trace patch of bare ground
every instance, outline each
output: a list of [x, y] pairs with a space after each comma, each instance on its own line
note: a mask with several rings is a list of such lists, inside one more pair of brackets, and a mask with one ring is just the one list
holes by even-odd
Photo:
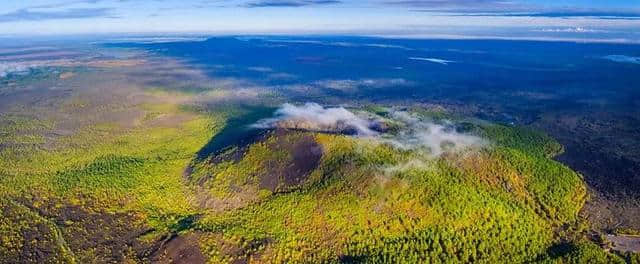
[[150, 230], [144, 226], [142, 217], [134, 213], [115, 213], [102, 210], [90, 209], [93, 207], [86, 205], [82, 206], [69, 204], [63, 201], [51, 199], [47, 200], [22, 198], [17, 201], [35, 212], [42, 217], [51, 220], [60, 231], [62, 237], [78, 263], [121, 263], [129, 261], [141, 261], [142, 253], [151, 245], [138, 239], [142, 235], [146, 234]]
[[611, 248], [616, 251], [621, 252], [640, 252], [640, 236], [634, 235], [606, 235], [606, 239], [612, 243]]
[[10, 224], [2, 220], [3, 224], [9, 224], [16, 229], [14, 233], [7, 230], [0, 231], [2, 235], [0, 245], [0, 263], [62, 263], [74, 260], [69, 250], [65, 240], [61, 236], [58, 227], [51, 221], [41, 216], [35, 211], [13, 200], [8, 200], [4, 198], [0, 200], [0, 217], [4, 219], [11, 219]]
[[[196, 205], [201, 208], [205, 208], [217, 212], [240, 208], [258, 200], [258, 188], [252, 185], [236, 186], [231, 186], [232, 195], [224, 198], [215, 197], [211, 195], [207, 186], [207, 181], [211, 179], [212, 175], [200, 178], [196, 183], [194, 187], [196, 195]], [[260, 133], [253, 136], [241, 139], [235, 146], [230, 146], [221, 150], [217, 150], [218, 152], [210, 157], [206, 162], [213, 164], [219, 164], [223, 162], [237, 162], [241, 160], [250, 146], [254, 143], [262, 141], [266, 138], [266, 134]], [[193, 168], [189, 166], [185, 170], [183, 174], [184, 179], [188, 181], [190, 180]]]
[[[197, 206], [218, 212], [242, 207], [260, 200], [259, 190], [268, 190], [275, 193], [290, 191], [306, 183], [310, 175], [318, 166], [324, 153], [322, 146], [316, 140], [312, 133], [284, 130], [280, 129], [263, 134], [258, 135], [250, 140], [244, 141], [239, 145], [231, 147], [211, 157], [208, 162], [215, 164], [226, 162], [237, 162], [243, 159], [246, 152], [251, 145], [258, 142], [267, 142], [268, 148], [274, 151], [284, 151], [287, 155], [286, 161], [275, 157], [266, 158], [256, 178], [256, 184], [238, 185], [230, 186], [231, 195], [222, 198], [212, 196], [207, 187], [207, 182], [211, 177], [202, 177], [194, 187], [197, 199]], [[184, 177], [188, 180], [191, 174], [191, 169], [187, 168], [184, 173]]]
[[262, 174], [259, 176], [260, 188], [267, 189], [274, 192], [286, 191], [302, 184], [306, 181], [309, 175], [318, 165], [323, 155], [323, 148], [315, 139], [312, 134], [308, 133], [291, 132], [284, 130], [277, 130], [273, 133], [276, 137], [275, 142], [269, 145], [269, 149], [279, 150], [283, 150], [288, 153], [291, 158], [291, 162], [284, 162], [277, 160], [268, 160]]
[[232, 194], [229, 196], [221, 198], [212, 196], [207, 188], [200, 186], [195, 187], [197, 206], [201, 208], [205, 208], [213, 211], [214, 212], [220, 212], [240, 208], [259, 200], [259, 196], [258, 189], [253, 186], [247, 185], [243, 186], [232, 186]]
[[267, 261], [262, 261], [261, 258], [265, 252], [270, 251], [270, 246], [273, 242], [273, 239], [267, 238], [252, 240], [241, 240], [225, 239], [222, 234], [218, 234], [208, 233], [205, 240], [208, 246], [214, 246], [221, 256], [225, 256], [229, 262], [235, 264], [258, 263], [270, 263]]
[[152, 263], [161, 263], [190, 264], [197, 264], [206, 263], [206, 258], [201, 251], [199, 243], [200, 234], [194, 233], [190, 233], [183, 235], [176, 235], [171, 237], [158, 248], [149, 258]]
[[611, 198], [591, 189], [590, 192], [590, 198], [584, 206], [581, 212], [581, 216], [589, 220], [591, 226], [597, 230], [608, 232], [612, 232], [620, 228], [632, 228], [638, 230], [637, 227], [640, 227], [640, 201], [631, 197], [621, 197]]

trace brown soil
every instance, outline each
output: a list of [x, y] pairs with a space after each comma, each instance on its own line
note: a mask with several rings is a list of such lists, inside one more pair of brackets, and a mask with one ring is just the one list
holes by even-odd
[[[195, 185], [199, 207], [213, 210], [218, 212], [242, 207], [257, 200], [260, 189], [266, 189], [272, 192], [288, 192], [306, 183], [312, 171], [316, 169], [323, 155], [323, 150], [321, 145], [315, 141], [313, 134], [299, 131], [277, 130], [266, 133], [262, 133], [242, 142], [238, 145], [211, 157], [208, 162], [215, 164], [223, 162], [237, 162], [241, 160], [250, 146], [255, 143], [268, 141], [268, 148], [274, 151], [283, 151], [287, 154], [285, 159], [269, 159], [264, 161], [264, 167], [257, 176], [257, 186], [253, 184], [238, 186], [230, 186], [233, 192], [233, 196], [222, 198], [212, 197], [208, 192], [206, 185], [208, 177], [203, 177]], [[183, 175], [188, 182], [191, 175], [192, 168], [187, 168]], [[270, 140], [273, 136], [276, 140]]]
[[152, 263], [158, 263], [193, 264], [206, 263], [206, 258], [202, 253], [199, 246], [199, 235], [194, 233], [176, 236], [168, 240], [168, 242], [162, 244], [160, 248], [152, 255], [150, 259]]
[[300, 184], [307, 178], [308, 174], [316, 168], [322, 157], [323, 153], [323, 149], [321, 145], [316, 142], [313, 136], [309, 135], [305, 135], [297, 142], [292, 145], [290, 150], [292, 155], [293, 161], [292, 165], [288, 169], [284, 171], [284, 183], [288, 186], [292, 186]]
[[[163, 263], [206, 263], [206, 257], [202, 254], [198, 242], [199, 234], [175, 235], [167, 235], [159, 238], [154, 242], [143, 242], [138, 238], [153, 231], [144, 227], [140, 218], [133, 214], [104, 212], [85, 209], [79, 206], [65, 204], [58, 201], [51, 201], [21, 199], [17, 203], [54, 224], [50, 226], [45, 223], [36, 223], [22, 234], [26, 241], [42, 241], [38, 244], [28, 243], [22, 248], [22, 254], [15, 256], [17, 263], [42, 263], [48, 260], [61, 258], [60, 244], [72, 251], [73, 256], [78, 263], [137, 263], [142, 262]], [[4, 207], [1, 215], [11, 217], [11, 207]], [[62, 235], [61, 242], [55, 240], [55, 233], [58, 229]]]
[[234, 187], [234, 194], [230, 197], [220, 198], [212, 196], [207, 188], [200, 186], [196, 186], [196, 196], [198, 204], [197, 205], [201, 208], [205, 208], [216, 212], [220, 212], [240, 208], [259, 200], [258, 191], [254, 186], [248, 185], [240, 187]]
[[639, 230], [640, 224], [640, 202], [636, 199], [629, 197], [617, 197], [613, 198], [605, 196], [597, 191], [590, 189], [590, 197], [581, 212], [581, 216], [589, 220], [591, 226], [597, 230], [608, 232], [611, 232], [618, 228], [630, 228]]
[[260, 177], [260, 188], [268, 189], [275, 192], [280, 191], [286, 191], [305, 182], [312, 171], [318, 166], [323, 154], [322, 146], [316, 142], [314, 137], [309, 133], [290, 132], [283, 130], [279, 130], [274, 133], [277, 137], [276, 142], [270, 146], [271, 149], [278, 150], [283, 150], [290, 154], [291, 159], [290, 163], [279, 161], [268, 161], [264, 172]]
[[[222, 152], [212, 157], [209, 162], [215, 164], [229, 161], [236, 162], [242, 159], [250, 145], [257, 142], [263, 141], [272, 136], [277, 138], [275, 142], [270, 144], [269, 148], [275, 151], [284, 151], [288, 153], [291, 159], [286, 162], [279, 160], [267, 160], [263, 172], [259, 177], [259, 187], [273, 191], [282, 191], [298, 185], [303, 184], [310, 174], [318, 165], [323, 155], [323, 150], [321, 145], [316, 142], [312, 134], [302, 132], [279, 129], [270, 133], [261, 134], [239, 145]], [[185, 172], [185, 177], [189, 177], [190, 171], [188, 168]], [[200, 181], [199, 185], [203, 185], [205, 183]]]
[[640, 236], [622, 235], [607, 235], [607, 240], [613, 243], [613, 249], [620, 252], [640, 252]]
[[33, 200], [21, 199], [17, 201], [43, 217], [50, 220], [58, 227], [66, 244], [74, 254], [76, 259], [80, 263], [122, 263], [128, 261], [140, 260], [138, 255], [151, 245], [142, 242], [137, 238], [150, 231], [142, 223], [142, 218], [132, 213], [112, 213], [99, 210], [95, 211], [76, 205], [71, 205], [61, 201], [32, 199]]
[[233, 259], [230, 263], [236, 264], [257, 263], [271, 263], [267, 261], [261, 261], [260, 258], [264, 252], [269, 250], [269, 246], [273, 243], [273, 239], [269, 238], [258, 239], [239, 243], [236, 241], [229, 240], [224, 238], [223, 235], [218, 233], [219, 234], [206, 234], [215, 241], [214, 243], [221, 254], [222, 255], [228, 257], [233, 257]]
[[12, 201], [0, 199], [0, 217], [11, 220], [18, 233], [5, 232], [1, 232], [3, 235], [2, 240], [6, 241], [0, 247], [0, 263], [62, 263], [69, 259], [64, 254], [64, 244], [57, 234], [56, 227], [48, 220], [42, 217], [35, 212], [19, 203]]

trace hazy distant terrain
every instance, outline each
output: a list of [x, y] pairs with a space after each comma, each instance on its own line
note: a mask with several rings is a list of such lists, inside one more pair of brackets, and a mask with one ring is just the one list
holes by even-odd
[[638, 263], [640, 256], [634, 252], [640, 228], [640, 82], [640, 50], [637, 45], [552, 42], [479, 40], [413, 40], [354, 37], [245, 36], [204, 38], [136, 38], [72, 39], [0, 47], [0, 263], [392, 263], [469, 262]]

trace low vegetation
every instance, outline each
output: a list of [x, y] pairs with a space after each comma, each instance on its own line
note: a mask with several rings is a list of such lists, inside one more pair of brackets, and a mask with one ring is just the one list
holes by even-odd
[[[579, 175], [544, 155], [549, 144], [557, 144], [545, 136], [517, 128], [492, 125], [477, 128], [488, 133], [512, 134], [530, 142], [508, 142], [523, 148], [514, 147], [491, 138], [495, 146], [473, 153], [453, 154], [434, 159], [415, 153], [399, 151], [390, 146], [339, 135], [312, 134], [323, 150], [322, 159], [304, 181], [282, 192], [260, 189], [260, 172], [266, 168], [291, 163], [292, 153], [283, 148], [271, 149], [272, 142], [281, 141], [294, 145], [306, 132], [274, 133], [264, 140], [248, 147], [242, 159], [215, 164], [207, 163], [196, 168], [193, 179], [200, 181], [205, 177], [212, 183], [209, 188], [214, 197], [239, 197], [246, 190], [263, 190], [259, 198], [237, 205], [233, 209], [206, 215], [194, 227], [195, 231], [218, 234], [206, 243], [209, 255], [218, 261], [233, 262], [238, 259], [261, 262], [382, 262], [386, 263], [409, 262], [494, 262], [498, 261], [521, 262], [553, 260], [548, 252], [560, 238], [554, 230], [578, 222], [577, 214], [585, 200], [585, 188]], [[583, 256], [577, 249], [555, 258], [560, 261], [572, 261], [570, 254]]]
[[[48, 137], [46, 132], [55, 128], [55, 122], [20, 116], [2, 116], [0, 135], [0, 261], [67, 263], [110, 262], [146, 262], [162, 257], [170, 240], [187, 235], [198, 242], [194, 247], [213, 263], [336, 263], [425, 263], [494, 262], [607, 263], [625, 262], [625, 258], [606, 252], [584, 237], [586, 226], [577, 215], [587, 197], [582, 177], [551, 158], [562, 152], [562, 146], [549, 137], [529, 129], [491, 124], [473, 120], [457, 120], [459, 130], [485, 137], [490, 144], [480, 149], [459, 153], [448, 153], [435, 157], [413, 150], [401, 150], [374, 140], [343, 135], [281, 130], [269, 131], [222, 148], [215, 136], [234, 138], [236, 131], [224, 125], [237, 125], [233, 111], [208, 112], [199, 107], [165, 104], [141, 104], [144, 114], [134, 127], [124, 127], [111, 123], [97, 123], [80, 129], [69, 135]], [[368, 106], [369, 112], [384, 115], [384, 108]], [[443, 114], [424, 111], [423, 116], [442, 119]], [[158, 121], [177, 115], [182, 117], [172, 122]], [[215, 150], [204, 147], [214, 144]]]
[[[59, 259], [75, 260], [84, 263], [102, 259], [108, 262], [139, 258], [131, 247], [126, 246], [131, 239], [149, 242], [164, 235], [183, 218], [196, 212], [190, 201], [192, 196], [183, 183], [183, 171], [223, 121], [208, 115], [175, 108], [154, 108], [156, 118], [146, 118], [135, 128], [125, 129], [114, 124], [96, 124], [79, 130], [71, 135], [57, 137], [46, 142], [25, 143], [28, 139], [41, 137], [48, 124], [35, 119], [8, 117], [2, 121], [12, 125], [3, 127], [4, 133], [0, 142], [11, 142], [7, 148], [0, 148], [0, 199], [3, 203], [3, 220], [0, 224], [0, 235], [3, 239], [1, 249], [4, 263], [9, 259], [21, 259], [28, 263]], [[82, 236], [89, 241], [102, 239], [103, 235], [111, 238], [112, 243], [120, 243], [126, 247], [114, 249], [121, 252], [97, 252], [96, 248], [84, 248], [81, 244], [68, 250], [54, 250], [61, 240], [73, 246]], [[177, 124], [165, 125], [154, 121], [158, 118], [167, 118], [177, 114], [191, 117]], [[25, 250], [25, 245], [35, 243], [33, 250]], [[140, 237], [129, 237], [139, 231]], [[93, 226], [102, 222], [105, 226]], [[104, 231], [96, 233], [93, 228]], [[158, 115], [159, 109], [166, 109]]]

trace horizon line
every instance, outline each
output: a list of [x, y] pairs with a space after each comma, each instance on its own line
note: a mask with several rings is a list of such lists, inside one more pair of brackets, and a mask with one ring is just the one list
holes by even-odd
[[184, 36], [205, 38], [220, 37], [237, 37], [244, 36], [267, 37], [285, 36], [300, 37], [362, 37], [388, 39], [427, 40], [488, 40], [521, 41], [556, 42], [579, 43], [599, 43], [640, 45], [640, 39], [616, 38], [587, 38], [565, 37], [523, 36], [511, 37], [507, 36], [491, 35], [453, 34], [393, 34], [342, 32], [315, 32], [311, 33], [295, 32], [236, 32], [232, 31], [226, 32], [217, 31], [213, 32], [197, 31], [187, 32], [115, 32], [109, 33], [105, 32], [91, 33], [39, 34], [10, 34], [0, 35], [0, 38], [7, 39], [19, 39], [24, 40], [30, 38], [33, 40], [51, 40], [71, 38], [97, 38], [130, 36], [145, 37], [184, 37]]

